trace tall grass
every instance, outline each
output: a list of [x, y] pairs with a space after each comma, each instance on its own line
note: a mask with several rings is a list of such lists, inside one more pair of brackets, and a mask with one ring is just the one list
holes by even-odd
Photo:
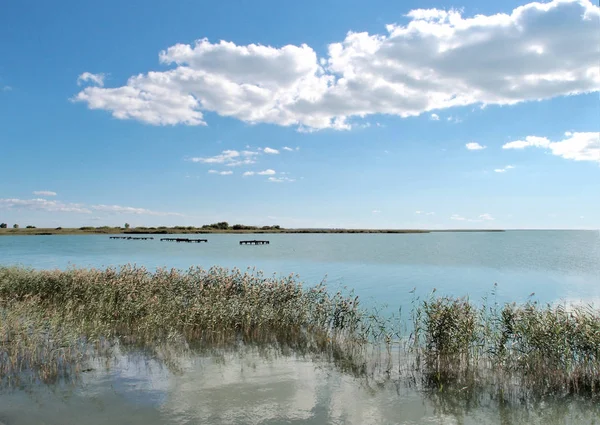
[[184, 350], [240, 346], [275, 346], [279, 349], [328, 357], [344, 370], [359, 376], [369, 373], [369, 366], [375, 364], [383, 370], [388, 379], [406, 378], [423, 389], [439, 392], [475, 392], [483, 386], [495, 388], [502, 394], [512, 392], [521, 396], [578, 394], [595, 397], [600, 394], [600, 310], [585, 306], [542, 305], [532, 302], [521, 305], [480, 305], [463, 298], [432, 296], [425, 300], [415, 300], [409, 319], [386, 317], [376, 311], [365, 311], [354, 294], [330, 293], [324, 284], [305, 288], [294, 276], [279, 279], [263, 276], [260, 272], [233, 270], [192, 268], [184, 272], [162, 269], [152, 272], [140, 267], [125, 266], [106, 270], [76, 269], [65, 271], [37, 271], [20, 268], [0, 268], [0, 379], [4, 384], [24, 379], [47, 382], [78, 374], [90, 356], [109, 356], [111, 346], [140, 351], [178, 347]]

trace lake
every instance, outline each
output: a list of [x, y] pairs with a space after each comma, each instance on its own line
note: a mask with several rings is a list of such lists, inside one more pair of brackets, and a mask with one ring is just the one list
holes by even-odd
[[[331, 290], [344, 286], [355, 291], [367, 305], [386, 304], [391, 311], [410, 306], [412, 288], [423, 297], [435, 288], [438, 293], [469, 297], [474, 300], [490, 297], [497, 282], [496, 300], [500, 302], [524, 302], [534, 293], [533, 298], [545, 302], [595, 302], [598, 306], [600, 299], [600, 231], [509, 231], [495, 233], [366, 234], [284, 234], [260, 235], [271, 243], [263, 246], [239, 246], [239, 240], [256, 238], [252, 235], [185, 235], [181, 237], [207, 238], [209, 243], [195, 244], [160, 242], [160, 234], [150, 241], [112, 240], [106, 235], [42, 236], [0, 236], [0, 265], [22, 265], [41, 269], [77, 267], [102, 267], [133, 263], [153, 269], [163, 267], [220, 266], [256, 269], [285, 276], [293, 273], [310, 286], [326, 278]], [[99, 364], [82, 374], [79, 382], [10, 390], [0, 392], [0, 423], [10, 425], [102, 423], [129, 424], [412, 424], [593, 424], [600, 413], [598, 407], [581, 400], [503, 408], [490, 395], [480, 394], [475, 401], [437, 394], [424, 394], [404, 385], [352, 377], [319, 360], [291, 355], [225, 352], [218, 355], [184, 356], [178, 359], [178, 370], [170, 370], [148, 357], [117, 354], [108, 369]]]
[[470, 297], [476, 301], [491, 293], [497, 282], [497, 301], [524, 301], [533, 293], [542, 302], [566, 301], [571, 302], [600, 300], [600, 231], [509, 231], [505, 232], [404, 234], [272, 234], [260, 235], [259, 239], [268, 239], [272, 243], [262, 246], [239, 246], [239, 240], [256, 238], [252, 235], [212, 234], [204, 235], [180, 235], [191, 238], [207, 238], [210, 242], [197, 244], [162, 242], [157, 234], [154, 240], [111, 240], [108, 235], [39, 236], [0, 236], [0, 265], [23, 265], [41, 269], [77, 267], [103, 267], [133, 263], [153, 269], [160, 267], [186, 269], [192, 266], [210, 267], [216, 265], [225, 267], [254, 268], [268, 274], [288, 275], [294, 272], [307, 284], [315, 284], [325, 279], [333, 290], [342, 285], [355, 290], [364, 302], [377, 304], [386, 303], [393, 308], [408, 305], [410, 293], [416, 287], [418, 294], [429, 294], [435, 287], [439, 293]]

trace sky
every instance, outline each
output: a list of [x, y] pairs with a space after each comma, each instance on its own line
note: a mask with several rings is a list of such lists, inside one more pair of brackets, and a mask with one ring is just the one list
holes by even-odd
[[0, 222], [41, 227], [193, 225], [217, 222], [294, 227], [371, 228], [495, 228], [600, 229], [600, 9], [597, 2], [561, 0], [541, 3], [458, 0], [393, 1], [369, 0], [204, 2], [136, 0], [95, 3], [70, 0], [58, 2], [24, 0], [0, 5]]

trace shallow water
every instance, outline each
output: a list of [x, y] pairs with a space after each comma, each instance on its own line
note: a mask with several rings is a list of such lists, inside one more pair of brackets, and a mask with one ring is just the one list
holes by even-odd
[[259, 236], [272, 242], [268, 246], [240, 246], [238, 242], [244, 239], [254, 239], [254, 235], [184, 235], [188, 237], [208, 238], [208, 243], [196, 244], [160, 242], [160, 234], [150, 241], [112, 240], [106, 235], [42, 236], [0, 236], [0, 265], [20, 264], [38, 268], [97, 267], [135, 263], [149, 268], [170, 267], [185, 269], [191, 266], [211, 267], [215, 265], [242, 268], [255, 267], [267, 274], [276, 273], [283, 275], [297, 273], [307, 284], [315, 284], [326, 278], [332, 288], [342, 285], [355, 290], [364, 302], [387, 303], [394, 309], [411, 303], [409, 291], [416, 287], [419, 294], [427, 294], [435, 288], [443, 294], [468, 295], [476, 301], [491, 293], [497, 282], [497, 301], [525, 301], [532, 292], [539, 301], [600, 301], [600, 231], [510, 231], [498, 233], [364, 234], [268, 234]]
[[[281, 234], [260, 236], [272, 242], [265, 246], [239, 246], [239, 240], [253, 238], [247, 235], [207, 235], [209, 244], [190, 244], [159, 242], [160, 234], [153, 241], [110, 240], [108, 235], [77, 236], [0, 236], [0, 265], [23, 265], [39, 268], [98, 267], [134, 263], [153, 269], [157, 267], [187, 268], [193, 266], [255, 267], [269, 274], [288, 275], [295, 272], [308, 284], [316, 284], [326, 277], [330, 287], [344, 285], [354, 290], [364, 302], [375, 304], [387, 303], [390, 309], [410, 307], [411, 289], [423, 296], [436, 288], [439, 293], [470, 296], [473, 300], [488, 296], [498, 282], [496, 301], [525, 301], [533, 291], [536, 299], [543, 301], [594, 302], [600, 305], [600, 231], [515, 231], [500, 233], [360, 234]], [[583, 401], [504, 405], [488, 393], [469, 398], [441, 393], [425, 394], [402, 384], [353, 378], [324, 363], [305, 358], [278, 356], [267, 359], [254, 354], [182, 358], [180, 373], [173, 373], [152, 360], [122, 358], [107, 371], [97, 364], [92, 372], [83, 373], [78, 383], [0, 392], [0, 422], [8, 425], [67, 424], [446, 424], [600, 424], [598, 407]]]
[[354, 424], [358, 425], [383, 424], [592, 424], [600, 411], [598, 407], [582, 401], [524, 406], [502, 405], [483, 393], [471, 398], [435, 393], [427, 395], [393, 382], [379, 382], [345, 375], [325, 364], [305, 358], [280, 356], [266, 358], [254, 352], [211, 357], [198, 356], [182, 360], [175, 374], [153, 361], [123, 357], [107, 372], [100, 366], [94, 371], [84, 374], [77, 386], [65, 385], [51, 388], [39, 387], [30, 391], [0, 392], [0, 418], [6, 425], [129, 424]]

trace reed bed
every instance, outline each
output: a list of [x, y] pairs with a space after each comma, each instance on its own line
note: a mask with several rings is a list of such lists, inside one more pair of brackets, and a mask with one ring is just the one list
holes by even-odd
[[111, 347], [138, 352], [156, 353], [168, 363], [164, 353], [184, 350], [208, 350], [239, 346], [277, 347], [279, 351], [321, 356], [331, 360], [343, 370], [358, 376], [372, 374], [376, 368], [388, 379], [406, 380], [426, 391], [476, 395], [481, 388], [490, 388], [502, 397], [511, 393], [525, 399], [532, 397], [581, 395], [594, 398], [600, 396], [600, 309], [590, 306], [542, 305], [532, 301], [522, 305], [475, 304], [467, 299], [432, 295], [424, 300], [414, 299], [410, 317], [388, 317], [375, 310], [364, 310], [353, 293], [330, 293], [324, 284], [306, 287], [294, 275], [284, 278], [267, 277], [256, 271], [192, 268], [186, 271], [161, 269], [151, 272], [141, 267], [125, 266], [105, 269], [74, 269], [63, 271], [38, 271], [22, 268], [0, 267], [0, 381], [5, 384], [27, 380], [31, 382], [51, 382], [78, 374], [93, 356], [110, 357]]

